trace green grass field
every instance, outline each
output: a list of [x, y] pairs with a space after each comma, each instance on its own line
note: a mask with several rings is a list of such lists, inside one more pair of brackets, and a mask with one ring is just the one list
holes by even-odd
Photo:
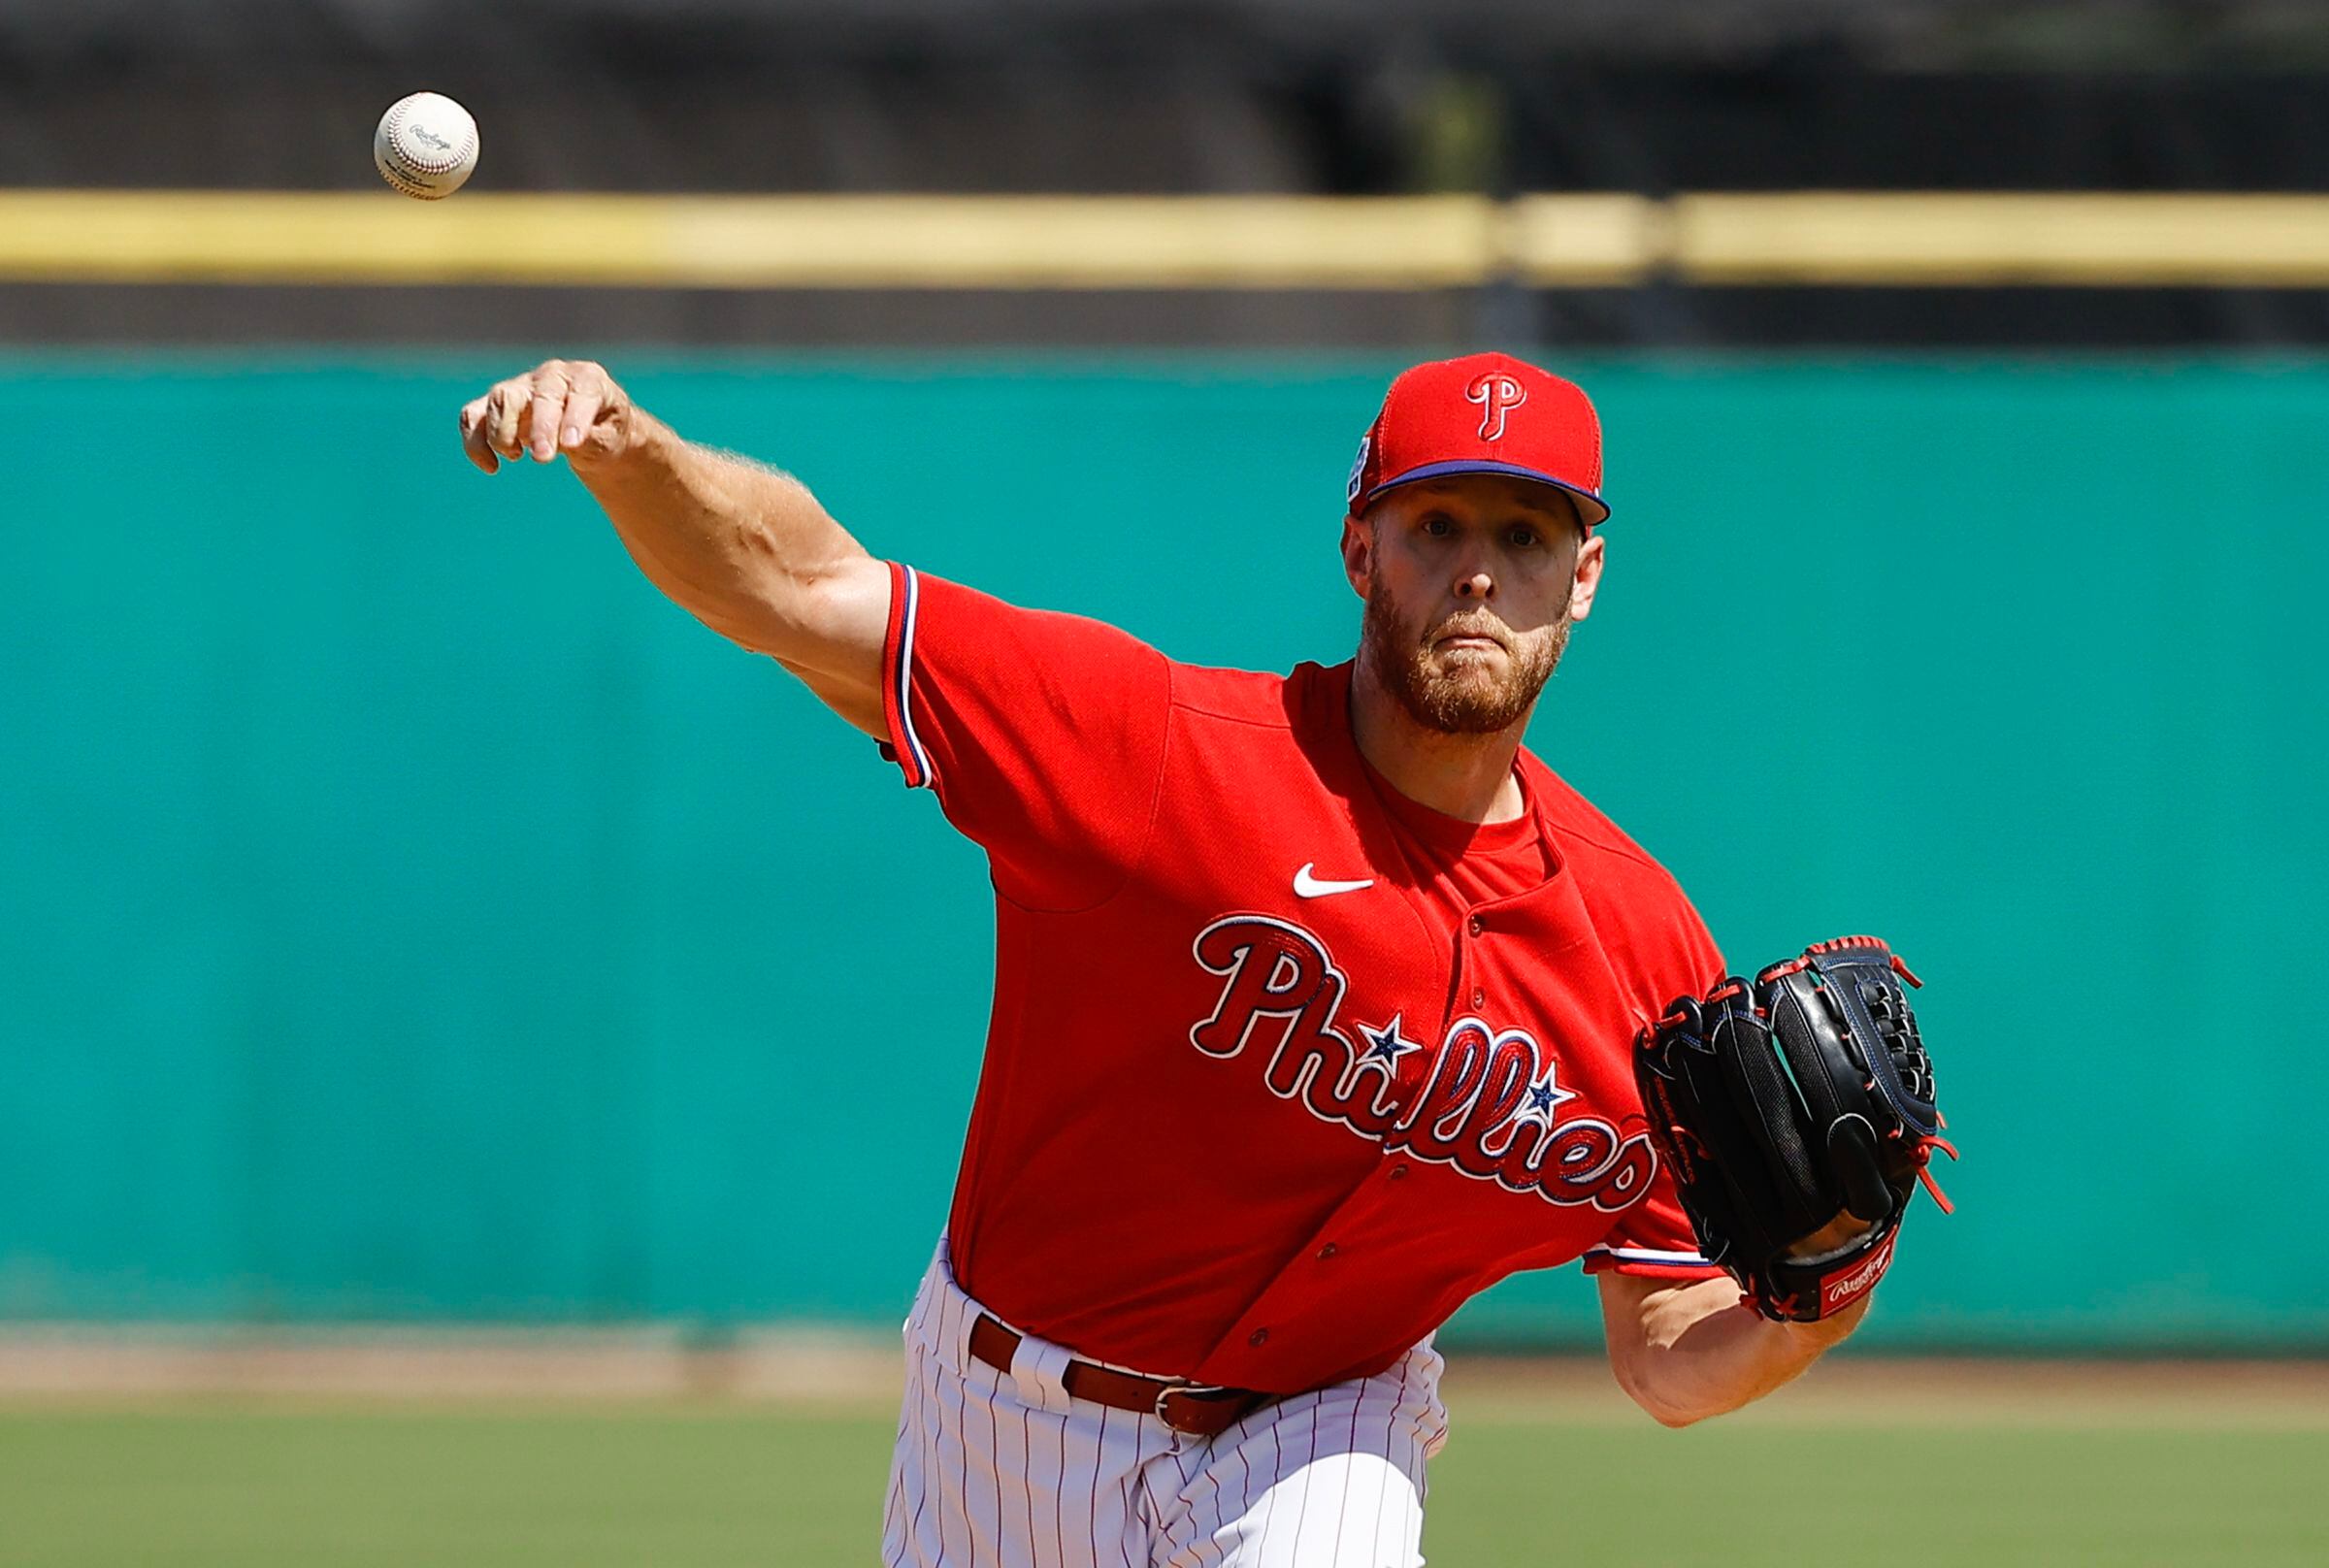
[[[650, 1564], [663, 1568], [869, 1564], [892, 1421], [877, 1414], [819, 1415], [745, 1406], [398, 1412], [188, 1404], [137, 1411], [72, 1408], [0, 1410], [0, 1568], [590, 1568]], [[2220, 1423], [2180, 1430], [2130, 1422], [1965, 1422], [1917, 1429], [1824, 1418], [1719, 1422], [1674, 1434], [1643, 1422], [1527, 1421], [1501, 1410], [1468, 1421], [1459, 1408], [1455, 1440], [1435, 1466], [1427, 1549], [1438, 1568], [1538, 1563], [1899, 1564], [2320, 1564], [2329, 1561], [2329, 1425]]]

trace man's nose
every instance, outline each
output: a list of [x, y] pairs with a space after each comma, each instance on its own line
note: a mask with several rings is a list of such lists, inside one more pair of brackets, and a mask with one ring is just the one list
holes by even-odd
[[1469, 602], [1485, 602], [1492, 598], [1494, 590], [1494, 577], [1484, 568], [1473, 568], [1460, 572], [1454, 584], [1457, 598]]

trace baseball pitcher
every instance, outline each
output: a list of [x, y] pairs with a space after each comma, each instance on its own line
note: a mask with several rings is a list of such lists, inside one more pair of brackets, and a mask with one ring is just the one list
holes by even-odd
[[869, 553], [793, 477], [692, 444], [633, 403], [598, 364], [552, 362], [498, 385], [461, 410], [461, 435], [477, 467], [565, 455], [652, 582], [719, 634], [776, 660], [886, 755], [989, 855], [997, 903], [995, 1009], [950, 1215], [905, 1328], [909, 1377], [882, 1527], [887, 1564], [1406, 1568], [1419, 1562], [1427, 1462], [1446, 1435], [1432, 1333], [1464, 1299], [1516, 1270], [1582, 1261], [1596, 1278], [1616, 1380], [1656, 1420], [1677, 1426], [1736, 1408], [1787, 1383], [1858, 1323], [1938, 1126], [1928, 1066], [1887, 949], [1855, 937], [1737, 982], [1673, 878], [1521, 743], [1541, 690], [1594, 601], [1606, 559], [1599, 421], [1579, 387], [1508, 355], [1421, 364], [1394, 380], [1352, 468], [1340, 532], [1341, 565], [1364, 610], [1355, 657], [1280, 675], [1191, 667], [1098, 621], [1019, 607]]

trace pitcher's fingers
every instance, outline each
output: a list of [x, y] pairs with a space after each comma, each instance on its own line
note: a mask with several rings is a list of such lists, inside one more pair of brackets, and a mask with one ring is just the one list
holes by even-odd
[[561, 446], [570, 450], [580, 446], [590, 435], [603, 404], [604, 394], [598, 382], [585, 380], [571, 393], [566, 404], [562, 428], [558, 437]]
[[502, 458], [516, 460], [523, 456], [519, 433], [521, 420], [528, 405], [527, 392], [530, 382], [506, 382], [496, 386], [489, 395], [489, 445]]
[[498, 471], [499, 461], [487, 444], [486, 413], [488, 399], [481, 397], [463, 407], [459, 418], [459, 425], [464, 451], [468, 458], [484, 473], [491, 474]]
[[527, 412], [526, 435], [531, 454], [537, 462], [548, 462], [555, 455], [561, 417], [568, 394], [568, 378], [560, 372], [545, 371], [537, 374]]

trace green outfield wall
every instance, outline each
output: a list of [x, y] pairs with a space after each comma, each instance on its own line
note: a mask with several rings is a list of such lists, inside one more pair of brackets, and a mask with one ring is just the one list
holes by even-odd
[[[941, 1221], [985, 1022], [991, 921], [980, 856], [771, 663], [728, 646], [652, 592], [565, 472], [474, 473], [453, 439], [458, 404], [526, 356], [256, 362], [15, 358], [0, 370], [0, 1317], [148, 1321], [895, 1321]], [[1606, 589], [1541, 709], [1533, 744], [1679, 873], [1734, 959], [1754, 963], [1845, 930], [1886, 932], [1929, 980], [1921, 1007], [1965, 1162], [1949, 1176], [1959, 1217], [1919, 1212], [1866, 1340], [1902, 1347], [2329, 1349], [2329, 1179], [2312, 1142], [2329, 1089], [2315, 1017], [2328, 934], [2329, 366], [1630, 361], [1568, 365], [1603, 402], [1615, 516]], [[873, 548], [1020, 600], [1110, 617], [1186, 660], [1268, 667], [1342, 656], [1358, 623], [1333, 549], [1350, 455], [1390, 363], [692, 361], [611, 355], [641, 400], [698, 438], [791, 467]], [[1460, 1320], [1472, 1336], [1556, 1343], [1596, 1335], [1591, 1288], [1572, 1269], [1509, 1284]], [[1130, 1107], [1123, 1148], [1169, 1182], [1168, 1147]]]

